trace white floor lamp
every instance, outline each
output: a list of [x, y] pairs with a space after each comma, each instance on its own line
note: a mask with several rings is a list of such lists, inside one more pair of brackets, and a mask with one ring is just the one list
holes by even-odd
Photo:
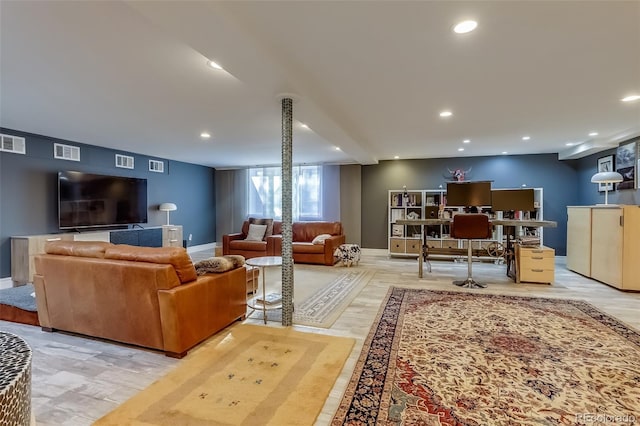
[[174, 211], [178, 209], [177, 208], [176, 204], [172, 203], [164, 203], [160, 204], [159, 209], [161, 211], [166, 211], [167, 217], [167, 225], [170, 225], [170, 211]]
[[605, 205], [608, 205], [608, 185], [611, 184], [618, 183], [623, 181], [623, 177], [620, 173], [609, 171], [599, 172], [593, 175], [591, 179], [591, 183], [605, 184]]

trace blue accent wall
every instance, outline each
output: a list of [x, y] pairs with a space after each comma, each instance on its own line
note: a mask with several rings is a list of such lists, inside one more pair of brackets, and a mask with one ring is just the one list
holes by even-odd
[[544, 219], [558, 221], [558, 228], [544, 228], [544, 244], [555, 249], [557, 255], [566, 255], [566, 206], [581, 204], [579, 172], [574, 161], [559, 161], [556, 154], [541, 154], [537, 155], [524, 155], [402, 160], [382, 161], [376, 165], [362, 166], [362, 246], [368, 248], [387, 248], [388, 210], [388, 190], [397, 190], [406, 185], [408, 190], [437, 189], [441, 184], [446, 190], [446, 182], [452, 180], [447, 169], [457, 169], [470, 170], [465, 180], [491, 180], [493, 188], [520, 188], [523, 184], [530, 188], [543, 188], [543, 211]]
[[[57, 172], [63, 170], [74, 170], [91, 173], [134, 177], [147, 179], [148, 191], [148, 222], [143, 227], [159, 226], [166, 223], [166, 213], [158, 210], [159, 203], [174, 202], [179, 210], [171, 212], [171, 223], [183, 226], [184, 239], [193, 234], [192, 246], [215, 241], [215, 169], [208, 167], [110, 149], [7, 129], [0, 129], [2, 133], [26, 138], [26, 155], [0, 152], [0, 278], [10, 277], [10, 237], [14, 235], [34, 235], [61, 232], [58, 227], [57, 184]], [[60, 143], [81, 147], [80, 162], [53, 159], [53, 143]], [[135, 165], [133, 170], [115, 167], [115, 153], [133, 156]], [[165, 173], [148, 172], [148, 159], [164, 161]]]

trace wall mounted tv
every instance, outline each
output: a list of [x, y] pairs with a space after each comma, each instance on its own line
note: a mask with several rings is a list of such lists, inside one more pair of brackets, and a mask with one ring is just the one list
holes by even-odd
[[102, 227], [143, 223], [147, 223], [147, 179], [93, 174], [74, 171], [60, 171], [58, 175], [58, 197], [59, 229], [66, 229], [97, 227]]
[[474, 206], [478, 207], [485, 206], [491, 206], [491, 181], [478, 181], [474, 182], [451, 182], [447, 183], [447, 206], [465, 207]]

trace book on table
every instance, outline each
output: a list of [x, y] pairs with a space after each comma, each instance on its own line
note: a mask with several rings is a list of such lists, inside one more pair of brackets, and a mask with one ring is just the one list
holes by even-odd
[[279, 304], [281, 301], [281, 295], [277, 293], [268, 293], [264, 298], [259, 296], [256, 300], [257, 302], [262, 303], [266, 305], [272, 305]]

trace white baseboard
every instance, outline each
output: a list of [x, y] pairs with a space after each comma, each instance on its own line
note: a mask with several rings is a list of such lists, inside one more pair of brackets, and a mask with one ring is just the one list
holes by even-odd
[[13, 287], [13, 282], [10, 276], [5, 278], [1, 278], [0, 281], [0, 289], [10, 288]]
[[198, 252], [196, 251], [211, 250], [213, 254], [213, 252], [218, 244], [215, 242], [211, 243], [210, 243], [187, 247], [187, 252], [189, 253]]

